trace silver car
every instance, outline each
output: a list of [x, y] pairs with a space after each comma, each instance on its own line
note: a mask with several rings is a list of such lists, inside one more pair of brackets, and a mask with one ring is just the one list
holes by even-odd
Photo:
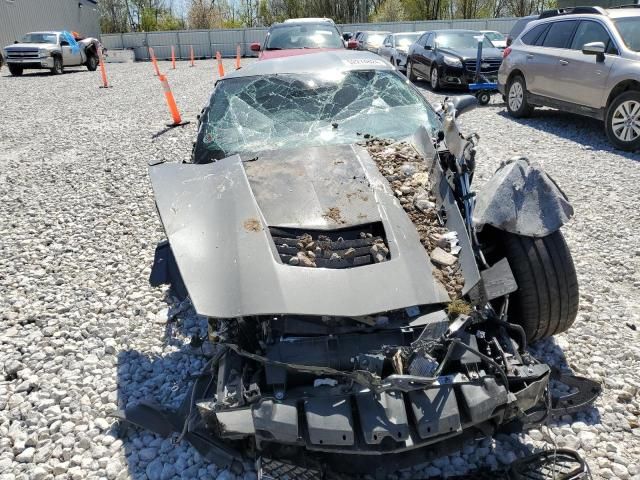
[[388, 60], [401, 71], [406, 71], [406, 69], [409, 47], [425, 32], [400, 32], [387, 35], [379, 49], [378, 54]]
[[499, 89], [505, 96], [508, 112], [515, 117], [530, 116], [535, 106], [547, 106], [603, 120], [608, 138], [618, 148], [629, 151], [640, 149], [640, 8], [625, 8], [603, 9], [599, 7], [577, 7], [571, 10], [559, 11], [546, 15], [542, 14], [540, 19], [529, 23], [525, 29], [504, 52], [504, 59], [498, 75]]
[[384, 31], [365, 31], [357, 38], [358, 42], [358, 50], [367, 50], [374, 53], [378, 53], [378, 51], [387, 35], [388, 35], [392, 32]]

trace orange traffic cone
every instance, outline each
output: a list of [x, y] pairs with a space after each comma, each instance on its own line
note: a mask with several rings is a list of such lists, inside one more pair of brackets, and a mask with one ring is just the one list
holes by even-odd
[[224, 77], [224, 68], [221, 55], [219, 51], [216, 52], [216, 57], [218, 64], [218, 73], [220, 78]]
[[161, 75], [157, 61], [157, 59], [155, 56], [153, 48], [149, 48], [150, 52], [151, 59], [155, 72], [156, 77]]
[[174, 71], [176, 68], [175, 50], [175, 49], [173, 45], [171, 48], [171, 52], [172, 68]]
[[236, 50], [236, 70], [241, 68], [241, 49], [240, 44], [238, 44]]
[[188, 121], [183, 122], [177, 106], [166, 76], [161, 74], [159, 77], [164, 92], [168, 107], [170, 111], [172, 117], [173, 123], [166, 125], [169, 127], [175, 127], [188, 124]]
[[98, 46], [97, 50], [99, 61], [101, 72], [102, 81], [103, 85], [99, 87], [101, 88], [110, 88], [107, 77], [105, 64], [102, 52], [102, 49]]
[[195, 66], [194, 59], [194, 53], [193, 46], [191, 46], [190, 49], [190, 55], [191, 63], [191, 67], [193, 67]]

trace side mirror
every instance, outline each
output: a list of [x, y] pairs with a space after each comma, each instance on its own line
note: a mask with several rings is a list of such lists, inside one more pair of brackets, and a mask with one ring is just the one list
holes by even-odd
[[255, 42], [250, 45], [251, 52], [252, 51], [258, 52], [261, 50], [261, 46], [260, 43]]
[[358, 42], [354, 40], [349, 40], [347, 43], [347, 48], [350, 49], [357, 49], [358, 47]]
[[433, 50], [433, 46], [429, 45], [425, 45], [424, 48], [426, 50]]
[[478, 101], [476, 97], [471, 95], [461, 95], [453, 98], [452, 101], [456, 116], [457, 117], [476, 108], [478, 104]]
[[604, 42], [592, 42], [583, 45], [582, 49], [582, 53], [586, 55], [596, 55], [597, 60], [600, 61], [604, 60], [605, 46]]
[[12, 43], [17, 44], [20, 42], [18, 40], [13, 40], [15, 41]]

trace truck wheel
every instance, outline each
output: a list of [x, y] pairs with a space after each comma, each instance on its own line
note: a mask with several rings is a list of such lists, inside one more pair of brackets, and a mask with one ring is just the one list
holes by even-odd
[[510, 295], [509, 310], [509, 321], [520, 324], [525, 331], [528, 341], [536, 341], [568, 330], [573, 323], [577, 314], [579, 289], [575, 269], [570, 252], [561, 232], [557, 231], [545, 237], [539, 238], [526, 237], [497, 230], [497, 239], [503, 248], [519, 289]]
[[96, 71], [97, 67], [98, 67], [99, 63], [98, 57], [94, 54], [92, 53], [88, 53], [88, 55], [86, 65], [88, 70], [91, 71]]
[[62, 59], [61, 57], [57, 56], [55, 57], [54, 58], [54, 65], [50, 72], [54, 75], [56, 75], [63, 74], [64, 70]]
[[9, 64], [8, 67], [10, 72], [12, 76], [21, 76], [23, 73], [23, 68], [22, 66], [13, 64]]
[[640, 149], [640, 91], [635, 91], [631, 90], [623, 93], [614, 99], [608, 108], [605, 120], [605, 126], [607, 135], [611, 143], [617, 148], [627, 151], [632, 151]]

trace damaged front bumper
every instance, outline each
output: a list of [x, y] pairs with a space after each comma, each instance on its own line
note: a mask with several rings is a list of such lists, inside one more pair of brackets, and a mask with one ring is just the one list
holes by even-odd
[[[207, 459], [223, 467], [230, 467], [249, 453], [257, 459], [273, 459], [321, 473], [324, 478], [337, 470], [349, 474], [370, 472], [383, 475], [458, 449], [464, 441], [482, 438], [524, 421], [539, 424], [549, 414], [567, 407], [580, 408], [594, 400], [600, 389], [589, 383], [587, 391], [574, 382], [579, 393], [564, 404], [548, 400], [548, 385], [552, 373], [546, 364], [539, 363], [515, 346], [498, 353], [497, 345], [514, 344], [501, 325], [461, 316], [451, 324], [435, 345], [428, 346], [437, 364], [413, 365], [417, 358], [428, 358], [419, 338], [409, 343], [411, 352], [421, 352], [398, 361], [412, 364], [405, 369], [413, 374], [390, 374], [382, 380], [361, 370], [343, 373], [328, 367], [288, 364], [247, 352], [233, 343], [220, 343], [214, 346], [214, 354], [202, 373], [198, 375], [182, 406], [175, 411], [146, 402], [118, 413], [122, 420], [166, 436], [176, 433], [189, 442]], [[248, 370], [261, 373], [265, 370], [287, 370], [280, 384], [276, 378], [269, 386], [252, 384]], [[430, 324], [421, 332], [432, 336], [437, 326]], [[495, 360], [496, 352], [504, 360]]]

